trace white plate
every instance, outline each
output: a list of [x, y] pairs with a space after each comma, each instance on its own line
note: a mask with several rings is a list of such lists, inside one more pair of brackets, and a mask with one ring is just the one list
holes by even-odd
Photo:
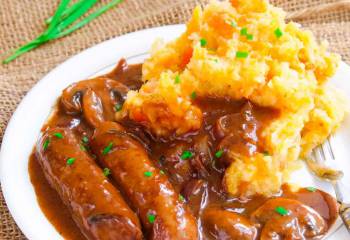
[[[47, 118], [61, 91], [71, 83], [103, 73], [109, 70], [117, 63], [120, 58], [124, 57], [130, 62], [140, 62], [146, 57], [152, 43], [158, 37], [169, 40], [174, 38], [184, 31], [184, 25], [173, 25], [157, 28], [149, 29], [125, 35], [99, 44], [71, 58], [53, 70], [34, 86], [21, 102], [12, 117], [4, 136], [0, 154], [0, 174], [3, 193], [8, 207], [17, 224], [29, 239], [42, 240], [53, 240], [62, 238], [41, 211], [28, 175], [28, 159], [39, 134], [41, 127]], [[347, 118], [336, 137], [336, 158], [342, 169], [346, 171], [344, 181], [349, 185], [345, 186], [350, 190], [350, 162], [347, 157], [350, 153], [350, 148], [346, 148], [345, 144], [350, 142], [350, 118]], [[315, 185], [328, 192], [333, 193], [329, 185], [321, 183], [308, 174], [304, 169], [294, 174], [294, 180], [303, 186]], [[350, 96], [350, 84], [347, 80], [350, 76], [350, 67], [342, 63], [337, 74], [332, 80]], [[349, 239], [345, 229], [340, 229], [329, 237], [329, 239]]]

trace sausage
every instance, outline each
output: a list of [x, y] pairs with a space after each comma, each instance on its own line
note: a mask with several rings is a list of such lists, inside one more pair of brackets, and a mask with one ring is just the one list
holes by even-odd
[[60, 197], [70, 211], [74, 220], [83, 233], [88, 239], [99, 240], [119, 239], [136, 240], [142, 239], [142, 234], [140, 224], [136, 215], [128, 206], [125, 202], [117, 189], [110, 183], [101, 170], [87, 153], [80, 149], [78, 142], [71, 130], [64, 128], [55, 127], [50, 129], [43, 133], [36, 146], [36, 153], [38, 160], [49, 183], [58, 193]]
[[121, 188], [138, 214], [150, 239], [192, 239], [198, 239], [197, 226], [195, 219], [192, 215], [181, 197], [177, 194], [165, 175], [160, 173], [148, 157], [147, 153], [140, 143], [128, 135], [120, 124], [112, 122], [104, 122], [96, 129], [91, 142], [91, 148], [103, 165], [110, 169], [113, 177]]
[[255, 226], [247, 219], [245, 217], [233, 212], [228, 211], [212, 207], [214, 208], [209, 208], [204, 211], [202, 215], [202, 220], [204, 228], [206, 228], [208, 232], [214, 239], [227, 240], [252, 240], [256, 239], [257, 235], [257, 230]]
[[284, 239], [288, 240], [297, 239], [309, 239], [320, 238], [327, 230], [327, 225], [324, 219], [313, 209], [296, 200], [283, 198], [275, 198], [269, 200], [252, 213], [251, 217], [253, 221], [263, 224], [260, 240], [277, 239]]

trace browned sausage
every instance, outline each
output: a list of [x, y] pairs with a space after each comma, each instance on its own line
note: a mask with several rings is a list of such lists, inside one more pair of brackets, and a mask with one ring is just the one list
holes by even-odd
[[126, 239], [131, 240], [142, 239], [142, 234], [137, 216], [132, 211], [125, 202], [119, 193], [104, 175], [102, 171], [88, 155], [88, 154], [80, 149], [79, 144], [71, 130], [62, 128], [52, 128], [45, 132], [38, 142], [36, 149], [36, 154], [48, 181], [51, 185], [58, 193], [65, 204], [69, 209], [73, 218], [84, 235], [89, 239], [111, 239], [118, 240]]
[[257, 235], [257, 230], [255, 226], [247, 219], [245, 217], [233, 212], [228, 211], [217, 208], [208, 208], [203, 212], [202, 219], [203, 225], [211, 236], [215, 239], [226, 240], [252, 240], [256, 239]]
[[175, 191], [165, 175], [161, 173], [152, 163], [143, 147], [135, 140], [129, 136], [119, 124], [111, 122], [105, 122], [97, 128], [92, 139], [91, 145], [92, 149], [105, 166], [111, 169], [112, 175], [128, 197], [132, 206], [136, 209], [145, 228], [151, 239], [198, 239], [197, 226], [194, 218], [185, 205], [183, 201]]

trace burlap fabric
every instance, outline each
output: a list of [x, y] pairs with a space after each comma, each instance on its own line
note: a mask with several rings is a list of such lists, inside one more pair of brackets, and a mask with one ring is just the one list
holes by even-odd
[[[189, 17], [193, 8], [196, 4], [204, 4], [206, 0], [126, 0], [118, 7], [108, 12], [78, 31], [67, 37], [47, 44], [31, 52], [24, 55], [15, 61], [7, 65], [0, 65], [0, 144], [7, 124], [18, 103], [32, 86], [53, 68], [71, 56], [87, 48], [105, 40], [130, 32], [152, 27], [185, 22]], [[43, 20], [53, 14], [59, 0], [23, 0], [19, 1], [7, 0], [0, 0], [0, 56], [3, 57], [5, 53], [32, 39], [44, 29]], [[350, 63], [350, 9], [343, 9], [311, 16], [299, 21], [306, 27], [312, 29], [319, 39], [328, 39], [332, 50], [341, 54], [344, 60]], [[5, 202], [0, 192], [0, 239], [26, 239], [16, 225], [7, 209]], [[273, 0], [274, 3], [288, 11], [293, 11], [333, 1], [319, 0]]]

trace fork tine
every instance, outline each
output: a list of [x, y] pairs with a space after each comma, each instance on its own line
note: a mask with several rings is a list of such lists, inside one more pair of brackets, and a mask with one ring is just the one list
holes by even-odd
[[321, 145], [317, 147], [316, 147], [313, 152], [314, 154], [315, 159], [317, 163], [321, 163], [325, 161], [325, 158], [323, 156], [325, 155], [322, 155], [321, 151], [321, 147], [323, 145]]
[[330, 153], [333, 160], [335, 160], [335, 156], [332, 148], [332, 140], [333, 138], [331, 134], [327, 139], [325, 143], [327, 146], [327, 148]]
[[327, 158], [325, 152], [325, 148], [324, 144], [321, 144], [320, 149], [320, 153], [324, 162], [325, 160], [326, 162]]

